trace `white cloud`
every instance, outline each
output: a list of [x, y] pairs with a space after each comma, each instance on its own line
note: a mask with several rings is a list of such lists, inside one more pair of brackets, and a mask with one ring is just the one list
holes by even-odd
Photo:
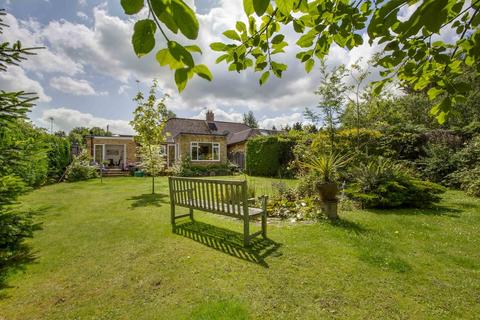
[[10, 66], [7, 72], [0, 72], [0, 88], [7, 92], [13, 91], [17, 91], [34, 92], [39, 97], [38, 101], [43, 102], [47, 102], [51, 101], [51, 97], [46, 94], [42, 86], [39, 82], [32, 79], [28, 77], [28, 76], [22, 68], [17, 66]]
[[108, 124], [110, 132], [121, 134], [134, 134], [134, 131], [126, 120], [116, 120], [97, 117], [89, 113], [83, 113], [77, 110], [62, 107], [62, 108], [49, 109], [44, 111], [40, 119], [38, 119], [38, 123], [42, 126], [49, 127], [50, 123], [50, 118], [54, 119], [55, 130], [70, 131], [72, 128], [81, 126], [88, 127], [97, 127], [106, 128]]
[[15, 17], [8, 13], [5, 17], [5, 22], [9, 27], [4, 33], [5, 40], [11, 42], [19, 40], [24, 47], [43, 47], [45, 48], [36, 50], [36, 55], [30, 56], [20, 65], [26, 70], [38, 72], [58, 72], [73, 75], [84, 72], [83, 66], [67, 55], [63, 52], [52, 49], [48, 44], [48, 39], [42, 36], [39, 30], [42, 30], [42, 26], [35, 20], [31, 19], [27, 21], [18, 21]]
[[205, 108], [202, 110], [196, 115], [191, 118], [198, 119], [202, 119], [202, 120], [206, 119], [206, 114], [207, 110], [213, 111], [215, 116], [215, 120], [219, 121], [240, 122], [243, 120], [243, 114], [236, 112], [232, 109], [227, 112], [221, 109], [214, 106], [212, 106], [208, 108]]
[[287, 125], [287, 124], [291, 126], [293, 123], [298, 122], [304, 122], [303, 119], [303, 115], [300, 113], [291, 113], [293, 114], [283, 115], [276, 117], [263, 119], [259, 121], [259, 125], [261, 128], [270, 129], [274, 126], [278, 129]]
[[89, 20], [89, 19], [88, 15], [83, 12], [80, 11], [76, 13], [77, 17], [78, 17], [83, 20], [87, 20], [85, 21]]
[[72, 94], [78, 96], [104, 95], [106, 95], [106, 92], [97, 92], [91, 85], [88, 81], [84, 80], [79, 80], [68, 77], [62, 76], [58, 76], [60, 77], [55, 77], [50, 80], [50, 86], [62, 92]]
[[118, 90], [118, 94], [120, 95], [125, 94], [127, 90], [131, 88], [130, 86], [126, 85], [121, 85]]

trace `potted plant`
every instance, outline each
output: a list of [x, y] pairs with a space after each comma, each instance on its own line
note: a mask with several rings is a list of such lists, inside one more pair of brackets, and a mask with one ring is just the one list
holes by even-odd
[[337, 200], [338, 188], [337, 182], [338, 176], [338, 170], [346, 166], [351, 159], [345, 156], [333, 153], [325, 154], [325, 153], [314, 157], [310, 157], [307, 161], [301, 163], [303, 167], [307, 168], [317, 173], [319, 177], [316, 187], [322, 200], [323, 208], [327, 216], [331, 219], [338, 219], [337, 206], [338, 198]]

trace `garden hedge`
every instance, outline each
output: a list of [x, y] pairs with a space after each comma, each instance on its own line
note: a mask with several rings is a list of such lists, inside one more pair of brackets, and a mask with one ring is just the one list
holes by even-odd
[[293, 152], [293, 148], [295, 144], [295, 140], [291, 138], [279, 135], [274, 136], [262, 136], [256, 137], [248, 141], [246, 145], [246, 172], [250, 175], [272, 177], [276, 176], [281, 177], [287, 177], [292, 175], [288, 167], [289, 163], [294, 159]]

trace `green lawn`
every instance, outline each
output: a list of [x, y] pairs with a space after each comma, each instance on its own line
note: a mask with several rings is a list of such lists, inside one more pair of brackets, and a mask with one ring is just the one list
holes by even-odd
[[[234, 220], [202, 213], [196, 213], [197, 223], [188, 224], [177, 233], [171, 231], [166, 178], [159, 179], [158, 190], [162, 191], [156, 198], [149, 195], [149, 180], [145, 178], [109, 178], [101, 185], [99, 180], [68, 184], [59, 184], [41, 188], [23, 198], [25, 206], [39, 211], [43, 227], [30, 242], [36, 259], [8, 277], [7, 287], [0, 291], [0, 319], [323, 319], [327, 318], [428, 319], [478, 318], [480, 311], [480, 200], [470, 198], [459, 192], [448, 192], [438, 208], [426, 210], [355, 211], [340, 213], [345, 222], [337, 226], [324, 222], [312, 224], [275, 223], [269, 226], [270, 241], [257, 242], [251, 251], [238, 246], [242, 224]], [[270, 180], [255, 178], [257, 189], [269, 190]]]

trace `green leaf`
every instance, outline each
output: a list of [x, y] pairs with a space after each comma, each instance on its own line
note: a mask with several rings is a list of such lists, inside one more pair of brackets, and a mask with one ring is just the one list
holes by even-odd
[[215, 42], [210, 44], [210, 48], [215, 51], [225, 51], [226, 45], [223, 43], [219, 42]]
[[202, 54], [202, 50], [196, 45], [186, 45], [188, 46], [184, 46], [186, 50], [187, 49], [190, 52], [196, 52]]
[[366, 13], [369, 9], [371, 3], [366, 1], [366, 2], [363, 3], [360, 8], [361, 12]]
[[434, 100], [437, 96], [445, 92], [443, 91], [445, 90], [441, 89], [435, 87], [433, 87], [429, 89], [427, 93], [430, 100]]
[[197, 65], [193, 68], [193, 72], [197, 74], [199, 76], [209, 81], [212, 81], [213, 77], [210, 71], [206, 65], [202, 64], [198, 65]]
[[176, 60], [170, 53], [169, 49], [165, 49], [159, 50], [156, 55], [156, 59], [160, 65], [160, 66], [164, 66], [169, 65], [170, 69], [174, 70], [176, 69], [183, 68], [185, 64], [181, 62]]
[[354, 34], [353, 37], [355, 44], [355, 46], [359, 46], [363, 44], [363, 40], [362, 36], [358, 34]]
[[279, 34], [275, 36], [271, 41], [272, 44], [276, 44], [280, 43], [284, 40], [285, 36], [281, 34]]
[[275, 0], [276, 5], [278, 9], [282, 14], [286, 16], [290, 15], [290, 14], [293, 9], [293, 0]]
[[149, 53], [155, 46], [155, 40], [154, 35], [156, 30], [156, 26], [153, 20], [147, 19], [143, 19], [145, 20], [140, 20], [135, 23], [134, 28], [134, 32], [132, 38], [132, 44], [135, 52], [138, 57], [142, 56]]
[[371, 83], [373, 90], [374, 95], [378, 96], [382, 91], [386, 83], [386, 81], [376, 81]]
[[223, 31], [223, 35], [228, 38], [234, 40], [241, 41], [241, 39], [240, 37], [235, 30], [228, 30], [224, 32]]
[[215, 63], [217, 64], [223, 61], [224, 60], [226, 60], [229, 56], [229, 54], [224, 54], [220, 56], [216, 59]]
[[125, 14], [130, 15], [132, 15], [137, 13], [143, 8], [144, 4], [144, 0], [121, 0], [121, 5], [124, 10]]
[[305, 27], [302, 21], [295, 19], [297, 20], [293, 20], [293, 25], [295, 32], [299, 33], [303, 33], [303, 32], [305, 28]]
[[167, 6], [167, 4], [170, 5], [170, 1], [162, 0], [150, 0], [152, 10], [153, 10], [154, 14], [158, 17], [161, 22], [165, 24], [168, 28], [170, 30], [174, 33], [177, 34], [178, 31], [178, 27], [172, 15], [172, 11], [170, 6]]
[[181, 68], [176, 70], [175, 71], [175, 82], [180, 93], [184, 90], [188, 81], [188, 75], [189, 69], [187, 68]]
[[450, 111], [451, 105], [451, 101], [450, 97], [447, 96], [439, 103], [433, 106], [430, 112], [431, 115], [436, 116], [437, 121], [442, 125], [445, 121], [447, 116]]
[[246, 32], [247, 30], [247, 28], [244, 22], [240, 21], [237, 21], [236, 24], [236, 29], [240, 32]]
[[195, 14], [192, 9], [188, 6], [181, 0], [172, 0], [171, 6], [173, 19], [180, 30], [188, 39], [195, 40], [198, 36], [199, 24]]
[[259, 17], [263, 15], [267, 9], [270, 3], [270, 0], [252, 0], [255, 13], [259, 16]]
[[313, 42], [316, 36], [316, 33], [311, 31], [301, 36], [297, 42], [295, 43], [299, 46], [303, 48], [305, 48], [309, 47], [313, 45]]
[[193, 67], [194, 65], [194, 61], [192, 55], [187, 51], [185, 47], [174, 41], [169, 41], [168, 44], [168, 48], [170, 53], [174, 59], [180, 62], [189, 67]]
[[272, 70], [275, 76], [276, 76], [279, 78], [281, 78], [282, 74], [282, 72], [286, 70], [287, 69], [287, 65], [285, 64], [279, 63], [272, 61], [271, 64]]
[[264, 72], [261, 76], [259, 80], [259, 84], [262, 85], [267, 81], [270, 75], [270, 73], [271, 72], [268, 71]]
[[254, 12], [253, 1], [255, 0], [243, 0], [243, 4], [244, 10], [246, 15], [249, 16]]
[[310, 59], [305, 62], [305, 69], [308, 74], [312, 69], [314, 65], [315, 62], [314, 59]]

